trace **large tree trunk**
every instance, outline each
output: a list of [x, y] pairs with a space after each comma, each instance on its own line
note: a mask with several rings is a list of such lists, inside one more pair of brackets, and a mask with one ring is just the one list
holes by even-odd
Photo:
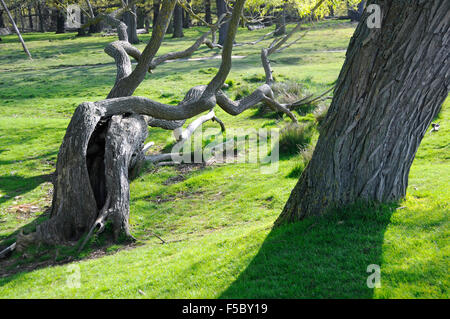
[[277, 222], [295, 221], [308, 216], [323, 214], [328, 208], [344, 206], [359, 201], [393, 202], [405, 197], [408, 181], [408, 174], [416, 152], [423, 137], [432, 120], [437, 114], [450, 89], [450, 66], [449, 62], [450, 30], [450, 0], [420, 1], [416, 0], [407, 2], [401, 1], [381, 1], [382, 19], [381, 29], [368, 29], [366, 22], [368, 14], [364, 14], [351, 40], [344, 65], [339, 76], [332, 103], [320, 131], [320, 136], [311, 160], [291, 194]]
[[129, 43], [135, 44], [139, 43], [139, 40], [137, 34], [137, 28], [136, 9], [136, 5], [133, 5], [131, 9], [132, 12], [128, 11], [126, 11], [123, 15], [123, 20], [127, 27], [128, 39]]
[[[37, 226], [37, 230], [34, 236], [47, 243], [64, 243], [77, 240], [86, 233], [100, 214], [108, 214], [114, 225], [114, 234], [116, 238], [122, 230], [128, 235], [129, 194], [128, 173], [136, 163], [132, 160], [141, 156], [144, 141], [147, 136], [147, 124], [141, 115], [119, 116], [114, 116], [108, 121], [101, 120], [101, 112], [90, 103], [86, 103], [81, 107], [77, 108], [69, 125], [58, 155], [56, 173], [55, 190], [52, 204], [51, 219]], [[89, 182], [90, 186], [79, 187], [81, 182]], [[103, 207], [107, 208], [100, 211]]]
[[173, 38], [179, 38], [184, 37], [183, 30], [183, 9], [178, 3], [175, 7], [173, 15]]

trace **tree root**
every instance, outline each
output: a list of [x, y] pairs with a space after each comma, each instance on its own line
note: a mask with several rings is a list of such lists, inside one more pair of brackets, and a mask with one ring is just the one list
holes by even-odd
[[15, 242], [0, 252], [0, 259], [6, 258], [8, 256], [16, 249], [17, 243]]

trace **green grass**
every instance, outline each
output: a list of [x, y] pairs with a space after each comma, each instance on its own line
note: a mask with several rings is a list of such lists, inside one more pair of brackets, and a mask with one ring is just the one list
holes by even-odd
[[[168, 167], [157, 169], [147, 166], [131, 184], [130, 229], [139, 242], [136, 246], [109, 245], [104, 237], [93, 240], [91, 246], [78, 255], [70, 248], [33, 248], [24, 256], [15, 253], [8, 264], [0, 263], [8, 271], [21, 270], [0, 280], [0, 298], [11, 298], [325, 298], [448, 298], [449, 234], [448, 206], [449, 192], [450, 99], [439, 115], [441, 130], [424, 138], [413, 165], [406, 199], [399, 204], [367, 207], [360, 205], [331, 213], [323, 218], [314, 218], [275, 229], [271, 226], [282, 209], [304, 166], [304, 156], [300, 154], [281, 158], [278, 171], [273, 174], [261, 174], [261, 164], [222, 164], [183, 171]], [[72, 112], [80, 102], [103, 99], [113, 84], [115, 73], [113, 61], [103, 53], [104, 46], [115, 38], [97, 36], [74, 39], [74, 34], [53, 35], [48, 33], [23, 35], [35, 60], [28, 62], [14, 36], [5, 36], [0, 46], [0, 232], [1, 247], [12, 241], [12, 235], [22, 228], [32, 229], [35, 223], [47, 218], [43, 213], [51, 203], [51, 187], [49, 176], [53, 171], [59, 147]], [[307, 92], [321, 92], [336, 80], [345, 57], [345, 49], [355, 27], [347, 23], [319, 23], [304, 39], [272, 58], [277, 81], [298, 81]], [[179, 61], [161, 65], [144, 81], [135, 94], [149, 97], [165, 103], [176, 103], [192, 85], [206, 84], [220, 64], [218, 59], [196, 61]], [[259, 60], [259, 50], [266, 42], [253, 46], [237, 47], [233, 54], [247, 57], [234, 60], [227, 92], [232, 97], [258, 86], [264, 73]], [[239, 128], [283, 127], [290, 121], [276, 116], [262, 116], [256, 108], [233, 118], [217, 108], [217, 113], [228, 129]], [[165, 39], [160, 54], [186, 47], [204, 30], [193, 28], [185, 32], [186, 39]], [[155, 141], [157, 150], [166, 148], [174, 142], [171, 133], [160, 129], [150, 129], [149, 140]], [[381, 288], [369, 289], [366, 284], [369, 264], [381, 265]], [[240, 31], [237, 41], [242, 42], [257, 38], [270, 30]], [[70, 288], [66, 283], [79, 269], [81, 283], [80, 288]], [[210, 56], [216, 53], [202, 47], [193, 57]], [[29, 204], [38, 208], [32, 212], [22, 212], [16, 207]], [[315, 122], [313, 114], [298, 116], [303, 123]], [[150, 35], [140, 35], [141, 40], [148, 41]], [[26, 267], [42, 262], [35, 270]], [[219, 129], [215, 123], [208, 123], [207, 127]], [[167, 241], [163, 245], [154, 233]], [[53, 261], [62, 265], [46, 266]], [[67, 255], [75, 259], [68, 263]]]

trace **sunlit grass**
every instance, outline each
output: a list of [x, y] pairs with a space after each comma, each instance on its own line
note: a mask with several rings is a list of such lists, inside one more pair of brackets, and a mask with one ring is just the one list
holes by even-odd
[[[64, 252], [75, 255], [76, 261], [63, 265], [22, 272], [0, 279], [0, 297], [43, 298], [182, 298], [257, 297], [378, 298], [448, 298], [449, 229], [448, 225], [450, 100], [448, 100], [438, 120], [442, 130], [425, 136], [412, 168], [407, 198], [401, 204], [369, 207], [359, 206], [331, 213], [324, 218], [307, 220], [272, 230], [272, 224], [281, 211], [304, 166], [302, 154], [280, 159], [278, 172], [261, 175], [261, 164], [223, 164], [183, 171], [168, 167], [157, 169], [147, 166], [131, 184], [130, 220], [132, 233], [139, 240], [136, 248], [122, 250], [124, 245], [102, 246], [102, 238], [97, 239], [104, 254], [94, 259], [88, 259], [94, 248], [87, 248], [80, 256], [69, 249], [50, 250], [39, 257], [13, 256], [19, 266], [34, 261], [62, 260]], [[0, 46], [0, 239], [7, 239], [21, 227], [28, 225], [50, 205], [51, 191], [48, 175], [53, 172], [58, 150], [71, 114], [80, 102], [104, 99], [114, 82], [114, 63], [102, 50], [115, 37], [94, 37], [74, 38], [74, 34], [24, 34], [34, 60], [27, 60], [14, 36], [5, 36]], [[354, 27], [346, 22], [332, 25], [320, 24], [295, 45], [273, 57], [274, 76], [280, 81], [298, 81], [310, 92], [321, 92], [336, 80], [345, 56], [345, 50]], [[181, 99], [190, 87], [208, 82], [221, 60], [213, 59], [197, 61], [178, 61], [161, 65], [144, 81], [135, 94], [174, 104]], [[237, 47], [233, 54], [247, 57], [234, 60], [229, 79], [233, 84], [226, 92], [233, 97], [245, 86], [257, 86], [264, 73], [259, 60], [259, 51], [267, 42], [252, 46]], [[218, 109], [216, 113], [229, 129], [238, 128], [284, 127], [290, 120], [260, 116], [255, 108], [234, 118]], [[166, 39], [160, 53], [186, 48], [204, 29], [191, 28], [183, 39]], [[379, 264], [381, 268], [381, 289], [368, 289], [366, 283], [368, 264]], [[161, 149], [174, 142], [170, 133], [161, 129], [150, 129], [149, 141], [156, 141], [155, 149]], [[252, 32], [241, 30], [237, 42], [251, 41], [270, 30]], [[21, 204], [35, 204], [40, 210], [30, 214], [21, 214], [12, 208]], [[79, 269], [80, 288], [69, 288], [67, 279]], [[202, 47], [193, 57], [210, 56], [219, 53]], [[307, 124], [315, 119], [311, 113], [299, 118]], [[148, 41], [150, 35], [140, 35], [141, 40]], [[218, 128], [216, 123], [207, 123], [207, 127]], [[167, 242], [163, 245], [155, 234]]]

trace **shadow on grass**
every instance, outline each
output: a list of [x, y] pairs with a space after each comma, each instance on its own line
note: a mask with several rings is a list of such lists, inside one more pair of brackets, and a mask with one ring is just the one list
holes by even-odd
[[292, 224], [273, 229], [263, 243], [258, 253], [237, 279], [222, 294], [219, 298], [373, 298], [373, 289], [367, 288], [367, 278], [371, 273], [366, 272], [368, 265], [375, 264], [382, 266], [382, 249], [384, 234], [396, 205], [373, 206], [367, 209], [360, 205], [343, 210], [333, 212], [323, 217], [311, 218]]
[[14, 176], [16, 175], [8, 176], [0, 176], [0, 190], [6, 193], [3, 197], [0, 197], [0, 204], [1, 204], [9, 200], [13, 197], [19, 196], [29, 192], [45, 182], [51, 182], [53, 177], [53, 173], [48, 174], [44, 174], [36, 176], [30, 177]]
[[[5, 258], [0, 259], [0, 287], [23, 276], [28, 273], [39, 269], [61, 265], [83, 260], [101, 257], [107, 254], [116, 252], [125, 249], [131, 249], [141, 244], [132, 242], [122, 237], [115, 241], [111, 226], [108, 223], [104, 232], [99, 236], [93, 236], [83, 250], [79, 252], [79, 247], [84, 240], [84, 236], [78, 241], [69, 245], [50, 245], [42, 244], [29, 246], [25, 251], [15, 251]], [[0, 251], [4, 249], [15, 242], [19, 233], [29, 234], [36, 231], [36, 226], [48, 219], [50, 215], [50, 208], [46, 212], [40, 215], [29, 223], [21, 227], [11, 234], [0, 239]]]

